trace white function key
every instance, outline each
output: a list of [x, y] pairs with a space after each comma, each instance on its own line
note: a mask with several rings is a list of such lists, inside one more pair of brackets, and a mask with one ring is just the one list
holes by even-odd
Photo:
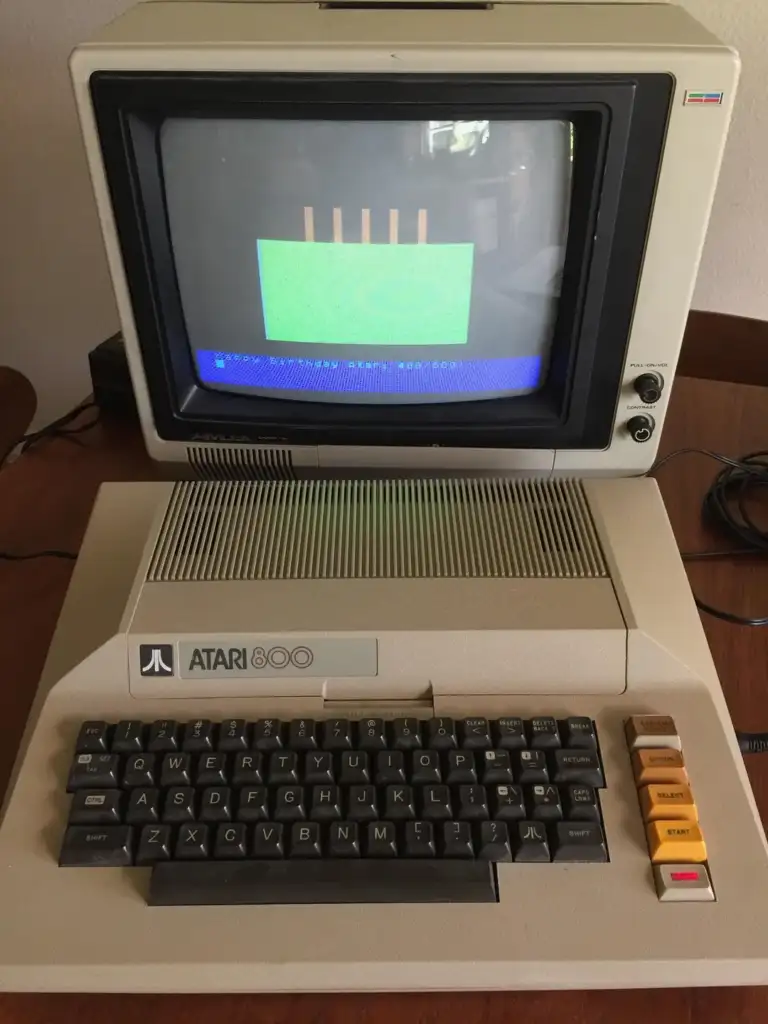
[[631, 717], [626, 724], [626, 732], [630, 751], [652, 748], [658, 748], [682, 750], [682, 744], [674, 721], [670, 716], [660, 715], [637, 715]]
[[667, 902], [713, 902], [715, 898], [707, 868], [704, 864], [656, 864], [653, 869], [659, 900]]

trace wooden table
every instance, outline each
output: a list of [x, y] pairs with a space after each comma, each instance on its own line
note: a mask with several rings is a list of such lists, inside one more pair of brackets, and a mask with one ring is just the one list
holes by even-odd
[[[653, 1021], [659, 1024], [761, 1024], [768, 1019], [768, 989], [629, 991], [625, 992], [315, 996], [188, 997], [0, 995], [0, 1024], [64, 1024], [97, 1020], [109, 1024], [203, 1024], [220, 1020], [266, 1024], [375, 1024], [440, 1022], [444, 1024], [638, 1024]], [[135, 428], [106, 424], [85, 437], [83, 449], [58, 440], [31, 452], [0, 473], [0, 550], [20, 551], [54, 547], [77, 550], [97, 487], [104, 480], [150, 479], [154, 474]], [[68, 561], [0, 562], [0, 791], [4, 788], [71, 571]], [[734, 455], [768, 447], [768, 388], [684, 378], [677, 381], [663, 439], [663, 451], [689, 446], [706, 447]], [[736, 726], [768, 730], [768, 629], [748, 629], [706, 618], [707, 633]], [[700, 498], [716, 467], [712, 461], [693, 455], [680, 457], [659, 472], [660, 482], [681, 549], [698, 551], [718, 543], [700, 524]], [[768, 615], [768, 564], [742, 561], [691, 564], [692, 586], [704, 599], [742, 614]], [[768, 810], [768, 757], [750, 757], [749, 772], [764, 821]], [[117, 920], [72, 921], [72, 929], [120, 927]]]

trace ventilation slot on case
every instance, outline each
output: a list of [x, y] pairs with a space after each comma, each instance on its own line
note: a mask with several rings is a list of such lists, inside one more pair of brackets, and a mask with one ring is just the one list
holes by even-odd
[[238, 480], [259, 481], [292, 479], [295, 475], [290, 451], [285, 449], [236, 447], [226, 448], [211, 448], [200, 446], [187, 446], [188, 461], [193, 468], [197, 477], [206, 480]]
[[607, 576], [606, 567], [581, 483], [572, 479], [552, 481], [487, 479], [459, 480], [285, 481], [229, 483], [186, 482], [175, 485], [147, 576], [150, 582], [356, 578], [525, 577], [563, 578]]

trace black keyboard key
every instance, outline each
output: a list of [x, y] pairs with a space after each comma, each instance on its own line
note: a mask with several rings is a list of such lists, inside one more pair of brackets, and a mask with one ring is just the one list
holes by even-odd
[[195, 820], [195, 790], [191, 787], [176, 787], [166, 790], [163, 808], [163, 823], [178, 824]]
[[73, 792], [83, 789], [100, 789], [117, 787], [119, 780], [119, 756], [110, 754], [97, 754], [83, 753], [76, 756], [71, 768], [66, 792]]
[[197, 760], [197, 769], [196, 784], [201, 787], [207, 786], [224, 785], [228, 782], [227, 773], [227, 755], [222, 753], [209, 753], [200, 755]]
[[514, 779], [510, 752], [502, 749], [486, 751], [482, 756], [483, 760], [483, 770], [482, 781], [486, 786], [500, 783], [512, 783]]
[[327, 752], [308, 752], [305, 756], [303, 781], [308, 784], [329, 784], [335, 782], [333, 753]]
[[287, 785], [294, 784], [299, 781], [298, 764], [298, 754], [288, 750], [271, 753], [269, 761], [268, 781], [270, 785]]
[[157, 720], [150, 726], [147, 744], [148, 752], [160, 753], [173, 752], [179, 749], [179, 726], [176, 721], [168, 720]]
[[456, 810], [456, 817], [464, 821], [479, 821], [486, 820], [489, 816], [486, 791], [481, 785], [463, 785], [458, 787], [458, 806]]
[[271, 752], [282, 749], [284, 731], [281, 721], [274, 719], [257, 720], [253, 727], [252, 744], [253, 748], [261, 752]]
[[511, 750], [523, 749], [527, 747], [524, 723], [521, 717], [507, 717], [496, 720], [492, 724], [494, 747], [498, 749]]
[[518, 785], [497, 785], [492, 792], [492, 817], [496, 820], [509, 822], [523, 820], [526, 816], [526, 812], [523, 788]]
[[275, 820], [279, 822], [294, 822], [306, 819], [306, 809], [304, 803], [303, 788], [299, 786], [282, 786], [277, 789], [275, 801]]
[[104, 753], [109, 751], [109, 727], [106, 721], [85, 721], [81, 727], [77, 739], [75, 749], [77, 753]]
[[305, 822], [292, 825], [289, 856], [293, 858], [320, 858], [322, 854], [320, 827], [316, 822]]
[[302, 751], [318, 749], [316, 721], [309, 719], [298, 719], [290, 722], [288, 730], [288, 746], [291, 750]]
[[131, 755], [126, 759], [122, 782], [125, 788], [144, 787], [153, 787], [156, 782], [156, 755], [145, 753]]
[[266, 786], [260, 785], [256, 786], [245, 786], [239, 791], [237, 817], [239, 822], [255, 822], [269, 820], [269, 812], [268, 791]]
[[157, 824], [160, 820], [160, 790], [155, 788], [136, 788], [131, 790], [129, 797], [125, 820], [127, 824], [143, 826]]
[[489, 721], [484, 718], [467, 718], [460, 723], [460, 735], [462, 747], [467, 750], [489, 750], [492, 746], [492, 742]]
[[553, 751], [554, 767], [554, 781], [560, 783], [575, 783], [587, 785], [597, 788], [604, 786], [603, 774], [598, 755], [596, 751], [561, 749]]
[[117, 725], [114, 732], [112, 743], [112, 752], [118, 754], [130, 754], [142, 751], [145, 731], [144, 725], [141, 721], [133, 720], [122, 720]]
[[344, 751], [351, 750], [353, 746], [352, 731], [352, 726], [350, 721], [346, 719], [333, 719], [323, 722], [323, 737], [322, 748], [327, 751]]
[[232, 784], [237, 787], [248, 785], [259, 785], [264, 782], [262, 771], [262, 754], [258, 752], [239, 752], [234, 755], [233, 761]]
[[514, 861], [522, 863], [538, 863], [550, 861], [550, 854], [545, 825], [541, 822], [527, 821], [521, 821], [512, 827], [513, 833]]
[[222, 722], [219, 729], [218, 751], [228, 753], [237, 753], [249, 749], [249, 732], [247, 722], [243, 719], [230, 719]]
[[375, 783], [380, 786], [390, 784], [405, 783], [406, 779], [405, 768], [405, 757], [402, 751], [382, 751], [377, 754], [376, 761]]
[[563, 817], [563, 809], [560, 794], [556, 786], [549, 784], [547, 785], [535, 785], [529, 790], [530, 816], [533, 820], [549, 822], [561, 821]]
[[446, 751], [457, 748], [458, 744], [456, 729], [456, 725], [453, 719], [447, 718], [433, 718], [427, 722], [427, 743], [432, 750]]
[[405, 824], [402, 856], [410, 858], [436, 857], [436, 848], [433, 824], [429, 821], [410, 821]]
[[351, 786], [348, 795], [347, 818], [352, 821], [372, 821], [378, 818], [376, 789], [371, 785]]
[[583, 863], [606, 862], [608, 858], [605, 840], [601, 826], [595, 823], [587, 822], [559, 822], [555, 827], [553, 835], [553, 861], [558, 862], [572, 862]]
[[593, 787], [582, 785], [569, 785], [565, 791], [565, 813], [568, 820], [575, 821], [585, 821], [600, 822], [600, 811], [596, 792]]
[[443, 824], [441, 849], [443, 857], [450, 858], [471, 859], [475, 857], [472, 834], [472, 827], [468, 822], [450, 821]]
[[182, 748], [186, 752], [199, 754], [213, 751], [215, 736], [213, 723], [208, 720], [200, 719], [187, 723], [184, 729]]
[[69, 826], [66, 831], [59, 859], [59, 865], [63, 867], [112, 867], [127, 866], [132, 863], [133, 830], [130, 826], [120, 825], [110, 826]]
[[188, 823], [180, 825], [178, 833], [175, 850], [175, 857], [180, 860], [205, 859], [210, 855], [210, 835], [208, 826], [198, 823]]
[[340, 756], [339, 782], [343, 785], [362, 785], [370, 782], [369, 755], [364, 751], [343, 751]]
[[396, 857], [398, 853], [395, 823], [388, 821], [369, 822], [367, 832], [365, 848], [365, 855], [374, 858], [387, 858]]
[[433, 821], [441, 821], [450, 820], [453, 816], [449, 786], [443, 785], [424, 786], [419, 794], [422, 819]]
[[169, 860], [172, 853], [171, 843], [172, 831], [169, 825], [147, 825], [142, 829], [136, 856], [136, 865], [152, 865], [156, 863]]
[[334, 785], [328, 786], [314, 786], [312, 790], [310, 812], [309, 816], [311, 820], [319, 822], [331, 822], [342, 819], [341, 793], [338, 787]]
[[474, 753], [470, 751], [449, 751], [447, 757], [447, 769], [446, 782], [451, 785], [462, 784], [472, 784], [477, 782], [476, 762]]
[[256, 858], [273, 860], [280, 859], [285, 855], [284, 838], [284, 826], [279, 823], [273, 821], [257, 823], [254, 830], [252, 849], [252, 856]]
[[76, 792], [72, 801], [69, 817], [69, 825], [91, 825], [120, 824], [123, 795], [122, 791], [116, 790], [81, 790]]
[[163, 757], [160, 776], [160, 785], [164, 788], [175, 786], [187, 786], [192, 784], [192, 761], [189, 753], [176, 753], [174, 754], [167, 754]]
[[358, 727], [358, 744], [359, 748], [367, 751], [378, 751], [385, 750], [387, 746], [387, 735], [384, 720], [381, 718], [370, 718], [359, 722]]
[[[541, 750], [522, 750], [517, 753], [516, 781], [523, 784], [545, 784], [550, 782], [545, 753]], [[560, 754], [563, 751], [555, 751]]]
[[410, 786], [397, 786], [391, 785], [386, 787], [383, 817], [389, 821], [399, 821], [413, 819], [416, 815], [413, 791]]
[[328, 856], [334, 858], [357, 858], [361, 856], [359, 832], [358, 823], [346, 821], [333, 823], [329, 829], [327, 849]]
[[564, 746], [571, 749], [590, 749], [594, 750], [598, 747], [594, 724], [590, 718], [581, 716], [575, 716], [564, 719], [561, 728]]
[[199, 812], [199, 820], [206, 822], [225, 822], [231, 820], [233, 810], [231, 796], [231, 790], [227, 787], [207, 787], [202, 794]]
[[247, 832], [245, 824], [220, 824], [217, 829], [214, 847], [214, 858], [219, 859], [244, 859], [247, 854]]
[[479, 859], [495, 862], [512, 861], [512, 851], [507, 824], [500, 821], [486, 821], [479, 824], [478, 835], [477, 855]]
[[440, 754], [433, 750], [413, 751], [411, 763], [411, 782], [415, 785], [427, 785], [441, 783]]
[[531, 719], [529, 723], [529, 735], [530, 741], [529, 746], [533, 749], [552, 749], [559, 748], [561, 744], [557, 720], [551, 716], [540, 716]]
[[399, 750], [408, 751], [422, 748], [420, 724], [419, 719], [411, 718], [397, 718], [392, 721], [392, 744], [395, 750]]

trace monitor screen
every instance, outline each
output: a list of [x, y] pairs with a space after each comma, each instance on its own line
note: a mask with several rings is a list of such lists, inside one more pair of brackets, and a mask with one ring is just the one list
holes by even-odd
[[171, 243], [186, 328], [199, 382], [209, 389], [278, 398], [365, 404], [454, 402], [530, 394], [545, 383], [557, 314], [569, 219], [572, 178], [573, 126], [569, 120], [334, 121], [186, 118], [167, 118], [160, 132], [160, 150]]

